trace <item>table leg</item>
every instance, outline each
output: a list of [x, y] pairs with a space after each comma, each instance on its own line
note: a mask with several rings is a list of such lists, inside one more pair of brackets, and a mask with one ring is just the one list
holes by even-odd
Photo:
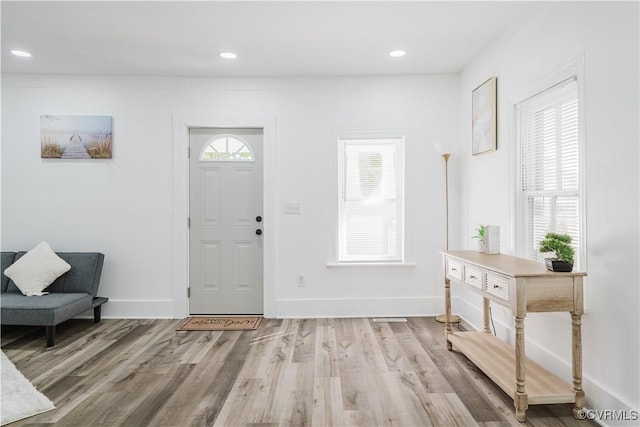
[[582, 387], [582, 358], [581, 319], [581, 315], [579, 314], [572, 313], [572, 367], [573, 385], [572, 389], [575, 394], [575, 405], [573, 410], [573, 414], [575, 418], [579, 419], [578, 414], [583, 408], [585, 404], [585, 394]]
[[516, 341], [515, 345], [516, 381], [516, 394], [514, 397], [514, 403], [517, 421], [524, 422], [526, 419], [526, 411], [528, 408], [528, 398], [525, 387], [525, 375], [526, 371], [525, 356], [524, 327], [524, 318], [515, 317], [515, 327]]
[[446, 276], [444, 280], [445, 290], [445, 334], [447, 349], [452, 351], [452, 344], [449, 339], [449, 335], [452, 333], [451, 312], [451, 300], [450, 281]]
[[490, 334], [491, 333], [490, 326], [490, 301], [487, 297], [483, 297], [483, 331]]

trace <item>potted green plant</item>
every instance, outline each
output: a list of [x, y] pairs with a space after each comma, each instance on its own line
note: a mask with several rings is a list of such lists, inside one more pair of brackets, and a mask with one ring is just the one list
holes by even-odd
[[476, 235], [471, 237], [478, 240], [478, 252], [484, 253], [486, 250], [486, 234], [487, 226], [480, 224], [476, 230]]
[[553, 252], [556, 256], [553, 258], [545, 258], [545, 263], [548, 270], [559, 272], [571, 272], [573, 268], [574, 256], [574, 249], [571, 245], [572, 238], [566, 234], [559, 234], [550, 232], [546, 234], [544, 239], [540, 242], [539, 249], [541, 253], [549, 253]]

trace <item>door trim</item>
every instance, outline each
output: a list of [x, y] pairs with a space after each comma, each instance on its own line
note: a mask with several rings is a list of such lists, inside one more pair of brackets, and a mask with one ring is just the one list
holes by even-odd
[[173, 254], [172, 259], [173, 318], [185, 318], [188, 314], [188, 301], [187, 294], [189, 267], [189, 231], [187, 225], [187, 218], [189, 214], [189, 160], [187, 156], [189, 144], [189, 128], [194, 127], [229, 128], [263, 128], [263, 210], [265, 219], [263, 241], [263, 313], [266, 318], [277, 318], [275, 299], [275, 275], [277, 219], [277, 206], [276, 187], [277, 173], [276, 114], [245, 114], [185, 112], [173, 114], [172, 165], [172, 208], [173, 212], [172, 227]]

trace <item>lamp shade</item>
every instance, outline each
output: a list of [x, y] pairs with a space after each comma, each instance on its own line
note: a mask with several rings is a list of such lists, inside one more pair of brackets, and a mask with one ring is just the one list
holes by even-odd
[[453, 148], [452, 144], [445, 142], [440, 141], [432, 144], [434, 151], [439, 154], [450, 154], [453, 152]]

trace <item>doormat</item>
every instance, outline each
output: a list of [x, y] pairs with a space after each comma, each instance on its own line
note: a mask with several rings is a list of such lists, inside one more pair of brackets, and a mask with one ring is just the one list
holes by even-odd
[[245, 317], [211, 316], [209, 317], [188, 317], [177, 330], [180, 331], [234, 331], [257, 330], [262, 320], [262, 317]]

